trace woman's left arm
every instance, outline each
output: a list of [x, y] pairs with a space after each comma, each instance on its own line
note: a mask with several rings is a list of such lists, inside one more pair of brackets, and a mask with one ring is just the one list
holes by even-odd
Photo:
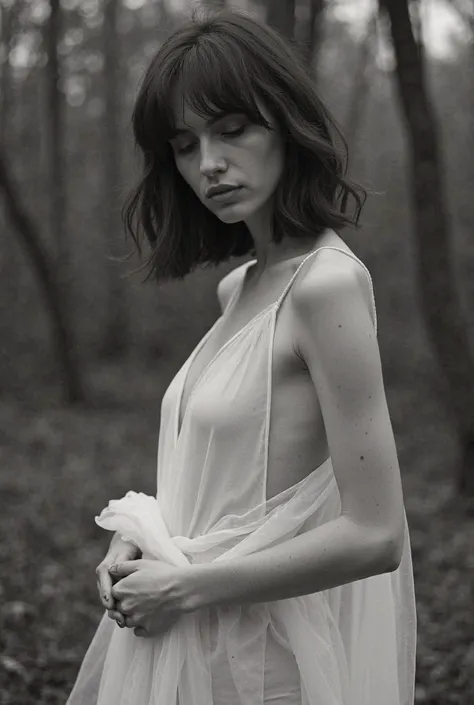
[[341, 515], [284, 543], [232, 561], [196, 565], [185, 574], [185, 602], [189, 611], [207, 606], [273, 601], [321, 591], [370, 576], [395, 570], [401, 560], [404, 538], [404, 511], [402, 487], [395, 442], [385, 395], [380, 354], [373, 324], [353, 266], [337, 264], [322, 268], [312, 267], [290, 293], [295, 325], [295, 349], [307, 366], [320, 402], [335, 476], [341, 497]]

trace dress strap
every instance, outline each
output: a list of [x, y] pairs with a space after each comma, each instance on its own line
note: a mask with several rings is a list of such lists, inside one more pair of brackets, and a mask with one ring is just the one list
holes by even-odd
[[243, 274], [239, 278], [238, 282], [234, 288], [232, 293], [226, 305], [224, 310], [223, 315], [227, 315], [231, 309], [234, 303], [240, 294], [243, 284], [245, 278], [246, 272], [250, 265], [254, 263], [257, 260], [249, 260], [238, 267], [231, 272], [234, 273], [240, 270], [243, 270]]
[[375, 302], [373, 282], [369, 271], [365, 264], [355, 255], [341, 248], [334, 246], [322, 246], [309, 253], [303, 260], [290, 280], [276, 303], [276, 309], [278, 310], [284, 298], [291, 287], [300, 270], [304, 264], [310, 257], [315, 255], [318, 252], [324, 249], [328, 249], [337, 250], [350, 257], [361, 265], [365, 271], [369, 280], [372, 301], [373, 319], [376, 335], [377, 333], [377, 318]]

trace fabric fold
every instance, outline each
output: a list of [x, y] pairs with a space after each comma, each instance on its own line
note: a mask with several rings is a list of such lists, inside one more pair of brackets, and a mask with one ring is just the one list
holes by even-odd
[[[260, 550], [295, 534], [309, 516], [314, 516], [335, 481], [328, 469], [324, 473], [321, 467], [318, 473], [313, 473], [301, 482], [269, 501], [266, 516], [255, 509], [240, 517], [225, 517], [211, 533], [194, 538], [172, 537], [165, 523], [157, 498], [131, 491], [119, 500], [111, 500], [95, 521], [102, 528], [119, 533], [123, 539], [131, 541], [141, 549], [144, 558], [159, 560], [178, 566], [187, 565], [196, 555], [201, 561], [209, 551], [208, 560], [228, 560]], [[97, 655], [106, 633], [110, 639], [102, 673], [97, 705], [126, 705], [133, 700], [133, 705], [175, 705], [181, 699], [187, 705], [201, 705], [213, 702], [209, 648], [204, 648], [200, 626], [201, 616], [198, 612], [182, 616], [169, 632], [161, 636], [146, 638], [135, 637], [133, 630], [121, 629], [104, 615], [111, 624], [108, 628], [103, 620], [89, 650]], [[222, 629], [226, 630], [225, 646], [236, 690], [243, 705], [254, 705], [256, 689], [263, 689], [266, 630], [271, 617], [267, 605], [262, 603], [247, 608], [252, 618], [247, 620], [245, 634], [239, 631], [243, 608], [217, 610]], [[149, 680], [149, 672], [154, 674], [150, 693], [138, 700], [136, 684]], [[253, 655], [251, 669], [247, 668], [249, 653]], [[73, 691], [69, 703], [74, 704]]]

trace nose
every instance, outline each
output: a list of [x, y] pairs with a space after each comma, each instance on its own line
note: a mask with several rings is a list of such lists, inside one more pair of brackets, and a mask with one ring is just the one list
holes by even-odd
[[202, 139], [200, 147], [201, 150], [200, 155], [200, 173], [204, 176], [211, 176], [217, 171], [221, 171], [225, 169], [225, 161], [217, 144], [211, 144], [211, 140], [204, 138]]

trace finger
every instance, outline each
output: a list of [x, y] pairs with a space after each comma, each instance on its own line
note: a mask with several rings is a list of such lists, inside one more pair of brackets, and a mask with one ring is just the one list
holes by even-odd
[[126, 599], [122, 600], [118, 598], [116, 598], [114, 607], [115, 611], [120, 613], [124, 617], [132, 614], [133, 610], [130, 604]]
[[125, 623], [125, 619], [124, 615], [119, 612], [115, 610], [107, 610], [108, 616], [114, 621], [115, 621], [120, 628], [124, 628], [126, 626]]
[[114, 599], [111, 593], [112, 585], [112, 580], [106, 565], [101, 564], [96, 570], [98, 591], [101, 602], [106, 609], [110, 609], [114, 607], [115, 604]]
[[120, 581], [118, 583], [112, 586], [111, 591], [111, 596], [114, 601], [114, 606], [120, 609], [120, 600], [123, 596], [121, 592]]
[[120, 611], [125, 614], [130, 611], [130, 604], [126, 597], [126, 591], [121, 584], [123, 580], [119, 580], [116, 584], [112, 586], [111, 593], [112, 597], [115, 601], [114, 607]]
[[124, 615], [124, 620], [125, 626], [129, 628], [133, 628], [143, 626], [144, 614], [135, 614], [133, 615]]
[[139, 569], [140, 564], [140, 560], [136, 560], [134, 561], [125, 561], [114, 564], [108, 569], [109, 578], [120, 578], [125, 577], [135, 572]]
[[144, 627], [140, 626], [139, 626], [135, 628], [134, 631], [135, 636], [140, 637], [146, 637], [148, 636], [148, 632], [147, 631]]
[[108, 613], [109, 618], [115, 621], [124, 623], [124, 617], [122, 613], [120, 611], [111, 609], [107, 611], [107, 615]]
[[106, 609], [112, 609], [115, 605], [115, 601], [112, 595], [107, 595], [107, 591], [98, 580], [96, 583], [100, 601], [105, 608]]

